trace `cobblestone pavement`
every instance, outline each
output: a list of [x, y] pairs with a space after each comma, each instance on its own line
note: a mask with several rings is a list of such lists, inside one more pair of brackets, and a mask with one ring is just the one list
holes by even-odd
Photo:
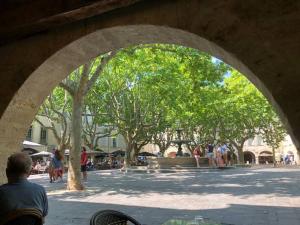
[[300, 225], [300, 168], [267, 168], [249, 169], [238, 168], [240, 169], [216, 170], [195, 170], [176, 173], [131, 173], [124, 174], [118, 171], [97, 171], [89, 172], [85, 191], [71, 192], [65, 190], [66, 183], [49, 183], [47, 175], [36, 175], [29, 178], [34, 182], [42, 184], [47, 189], [50, 209], [45, 225], [88, 225], [90, 216], [98, 210], [109, 209], [119, 210], [132, 216], [144, 224], [151, 225], [159, 225], [171, 218], [188, 218], [192, 219], [196, 216], [200, 215], [214, 220], [236, 225]]

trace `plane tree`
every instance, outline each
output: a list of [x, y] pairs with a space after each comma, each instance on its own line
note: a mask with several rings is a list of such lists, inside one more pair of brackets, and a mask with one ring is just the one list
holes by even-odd
[[55, 139], [58, 144], [58, 149], [63, 152], [66, 149], [70, 149], [71, 131], [70, 127], [71, 109], [71, 100], [66, 91], [59, 87], [56, 87], [50, 95], [46, 99], [40, 107], [38, 112], [34, 120], [46, 129], [51, 131]]
[[272, 107], [254, 85], [244, 76], [235, 70], [232, 70], [231, 75], [224, 80], [224, 85], [223, 90], [220, 95], [216, 95], [215, 110], [218, 123], [218, 130], [220, 142], [231, 144], [237, 151], [239, 163], [244, 163], [244, 159], [243, 148], [245, 141], [258, 135], [266, 137], [265, 140], [269, 139], [265, 136], [269, 133], [272, 137], [271, 139], [275, 138], [274, 134], [278, 132], [280, 133], [279, 138], [276, 137], [277, 141], [282, 140], [282, 125]]

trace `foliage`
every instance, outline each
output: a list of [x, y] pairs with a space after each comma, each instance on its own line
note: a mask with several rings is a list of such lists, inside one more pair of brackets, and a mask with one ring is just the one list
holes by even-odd
[[72, 105], [71, 99], [63, 89], [57, 86], [50, 95], [49, 95], [41, 106], [38, 113], [35, 118], [35, 121], [39, 123], [43, 127], [47, 129], [52, 131], [55, 138], [58, 144], [58, 149], [64, 151], [65, 149], [70, 147], [70, 123], [69, 123], [71, 116], [71, 103]]
[[175, 122], [179, 117], [188, 126], [196, 122], [193, 117], [198, 117], [198, 108], [203, 94], [210, 91], [210, 88], [218, 87], [222, 81], [222, 77], [228, 67], [221, 63], [214, 63], [211, 57], [194, 49], [171, 45], [157, 45], [144, 45], [122, 50], [110, 61], [97, 83], [95, 92], [106, 110], [109, 123], [113, 124], [123, 136], [127, 144], [129, 154], [133, 149], [135, 155], [146, 144], [153, 141], [164, 150], [170, 145], [170, 139]]
[[[113, 129], [123, 136], [127, 146], [127, 156], [132, 158], [148, 143], [157, 144], [162, 152], [168, 148], [173, 140], [176, 126], [176, 121], [179, 120], [183, 131], [183, 139], [191, 140], [187, 146], [191, 151], [194, 146], [201, 145], [204, 150], [206, 145], [213, 142], [217, 144], [226, 143], [237, 150], [240, 162], [243, 162], [243, 146], [246, 140], [260, 133], [269, 146], [277, 148], [284, 134], [284, 130], [278, 118], [270, 105], [258, 90], [242, 75], [222, 62], [194, 49], [173, 45], [152, 44], [135, 46], [100, 56], [88, 63], [78, 68], [66, 79], [59, 85], [69, 92], [67, 109], [73, 123], [73, 132], [78, 132], [75, 139], [82, 137], [89, 146], [96, 149], [99, 138], [110, 135]], [[46, 103], [50, 106], [54, 95], [58, 108], [63, 106], [62, 93], [55, 91]], [[104, 131], [99, 129], [100, 125], [109, 128]], [[78, 141], [76, 145], [82, 145]]]
[[[277, 143], [282, 141], [283, 130], [279, 119], [276, 115], [272, 107], [254, 85], [241, 74], [235, 70], [231, 70], [231, 75], [224, 80], [223, 90], [218, 98], [217, 106], [215, 108], [219, 119], [216, 120], [219, 122], [218, 128], [219, 134], [219, 142], [229, 143], [237, 149], [240, 163], [244, 163], [243, 152], [243, 145], [247, 139], [252, 138], [256, 135], [261, 135], [265, 138], [268, 133], [270, 137], [264, 139], [276, 139]], [[269, 133], [270, 127], [275, 128]]]

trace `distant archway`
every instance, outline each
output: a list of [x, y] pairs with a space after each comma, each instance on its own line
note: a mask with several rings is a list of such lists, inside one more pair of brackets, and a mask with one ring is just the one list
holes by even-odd
[[255, 155], [254, 153], [249, 151], [245, 151], [244, 154], [244, 162], [248, 164], [255, 164]]
[[266, 164], [273, 163], [273, 156], [272, 152], [268, 151], [264, 151], [260, 153], [258, 158], [259, 160], [259, 164]]

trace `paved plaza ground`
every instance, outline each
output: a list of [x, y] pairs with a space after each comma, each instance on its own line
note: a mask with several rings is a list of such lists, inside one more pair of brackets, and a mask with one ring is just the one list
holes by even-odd
[[216, 170], [200, 170], [182, 171], [178, 173], [131, 173], [124, 174], [118, 171], [94, 171], [88, 173], [89, 177], [85, 191], [77, 192], [69, 192], [65, 190], [66, 183], [49, 183], [47, 175], [36, 175], [30, 177], [31, 181], [42, 184], [48, 192], [49, 204], [49, 214], [46, 220], [46, 225], [88, 225], [90, 216], [98, 210], [109, 209], [115, 209], [129, 214], [144, 224], [151, 225], [158, 225], [172, 218], [193, 218], [198, 215], [231, 224], [240, 225], [300, 225], [300, 168], [240, 168], [238, 169]]

